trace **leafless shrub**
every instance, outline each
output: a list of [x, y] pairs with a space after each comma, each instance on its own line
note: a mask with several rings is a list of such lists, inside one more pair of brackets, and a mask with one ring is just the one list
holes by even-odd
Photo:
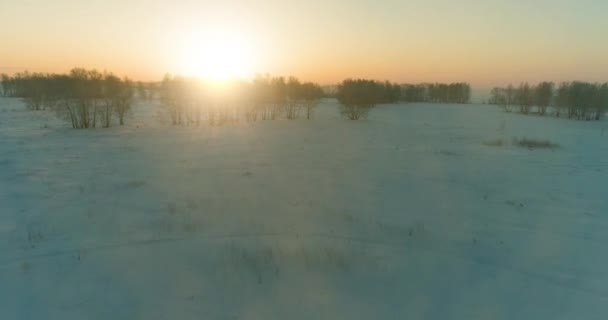
[[513, 138], [513, 145], [530, 149], [555, 149], [560, 147], [560, 145], [552, 142], [548, 140], [538, 140], [526, 138], [519, 139], [515, 138], [514, 140]]
[[338, 246], [312, 246], [295, 243], [287, 245], [277, 245], [269, 246], [261, 244], [256, 246], [238, 245], [232, 243], [223, 254], [222, 261], [227, 267], [238, 270], [245, 269], [251, 273], [261, 282], [266, 277], [280, 274], [281, 269], [292, 268], [301, 268], [314, 271], [325, 270], [348, 272], [357, 268], [380, 267], [377, 257], [372, 258], [367, 252], [356, 249]]
[[349, 119], [352, 120], [358, 120], [366, 117], [371, 109], [383, 101], [383, 94], [385, 90], [383, 84], [372, 80], [356, 79], [358, 80], [346, 79], [338, 87], [337, 97], [341, 105], [341, 113]]
[[507, 143], [502, 139], [498, 139], [494, 140], [491, 140], [485, 141], [484, 140], [483, 145], [491, 147], [502, 147], [506, 145]]

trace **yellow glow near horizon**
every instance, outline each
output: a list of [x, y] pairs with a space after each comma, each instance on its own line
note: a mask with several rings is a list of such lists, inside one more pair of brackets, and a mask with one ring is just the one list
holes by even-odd
[[231, 78], [246, 78], [252, 76], [254, 72], [253, 60], [254, 62], [253, 52], [251, 45], [251, 40], [244, 34], [238, 33], [226, 28], [217, 27], [212, 29], [208, 28], [194, 31], [182, 41], [180, 52], [179, 62], [181, 71], [184, 74], [201, 78], [215, 80], [225, 80]]
[[201, 1], [140, 1], [106, 0], [102, 1], [48, 0], [5, 1], [0, 2], [0, 40], [0, 73], [14, 74], [21, 71], [64, 73], [75, 67], [96, 68], [143, 81], [159, 81], [165, 73], [212, 78], [240, 77], [250, 79], [257, 73], [296, 77], [325, 84], [335, 84], [346, 78], [366, 78], [408, 83], [469, 81], [479, 89], [524, 81], [535, 82], [547, 80], [556, 82], [578, 80], [605, 82], [608, 71], [608, 43], [606, 39], [608, 0], [572, 1], [472, 1], [434, 0], [427, 1], [321, 0], [299, 1], [269, 0]]

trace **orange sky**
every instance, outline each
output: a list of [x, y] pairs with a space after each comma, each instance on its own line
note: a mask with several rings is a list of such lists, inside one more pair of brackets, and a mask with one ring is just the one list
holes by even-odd
[[251, 73], [255, 72], [297, 76], [303, 79], [333, 84], [347, 77], [362, 77], [403, 82], [444, 81], [468, 81], [477, 86], [501, 85], [510, 82], [550, 80], [556, 81], [569, 80], [608, 81], [608, 20], [602, 16], [608, 11], [608, 1], [587, 0], [575, 1], [546, 0], [528, 1], [450, 1], [446, 0], [382, 1], [326, 1], [314, 0], [295, 2], [273, 0], [261, 1], [226, 1], [219, 4], [215, 1], [127, 1], [26, 0], [22, 1], [4, 1], [0, 6], [0, 72], [9, 73], [25, 70], [45, 72], [64, 72], [75, 66], [106, 70], [144, 80], [159, 80], [165, 72], [178, 73], [187, 72], [190, 61], [184, 61], [185, 51], [204, 50], [195, 40], [184, 43], [184, 34], [205, 34], [206, 29], [227, 30], [247, 42]]

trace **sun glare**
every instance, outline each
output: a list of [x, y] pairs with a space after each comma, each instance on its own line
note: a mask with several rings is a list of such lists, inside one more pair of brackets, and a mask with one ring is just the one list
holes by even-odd
[[250, 39], [242, 34], [219, 28], [214, 30], [209, 30], [196, 31], [184, 40], [182, 45], [180, 61], [182, 72], [190, 76], [194, 76], [207, 79], [218, 80], [223, 80], [231, 78], [243, 78], [253, 76], [253, 53], [250, 46]]

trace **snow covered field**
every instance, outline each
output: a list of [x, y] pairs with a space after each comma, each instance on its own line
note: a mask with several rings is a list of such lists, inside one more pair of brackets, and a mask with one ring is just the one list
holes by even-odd
[[[372, 111], [369, 119], [357, 122], [340, 119], [335, 100], [324, 100], [312, 121], [264, 121], [212, 127], [174, 127], [164, 124], [156, 104], [138, 105], [126, 127], [80, 131], [70, 129], [50, 113], [26, 111], [20, 100], [1, 98], [0, 111], [0, 319], [500, 319], [606, 319], [608, 311], [608, 141], [607, 121], [583, 122], [503, 113], [495, 107], [417, 104], [382, 106]], [[530, 150], [509, 145], [489, 146], [483, 142], [517, 137], [548, 139], [562, 146], [552, 150]]]

